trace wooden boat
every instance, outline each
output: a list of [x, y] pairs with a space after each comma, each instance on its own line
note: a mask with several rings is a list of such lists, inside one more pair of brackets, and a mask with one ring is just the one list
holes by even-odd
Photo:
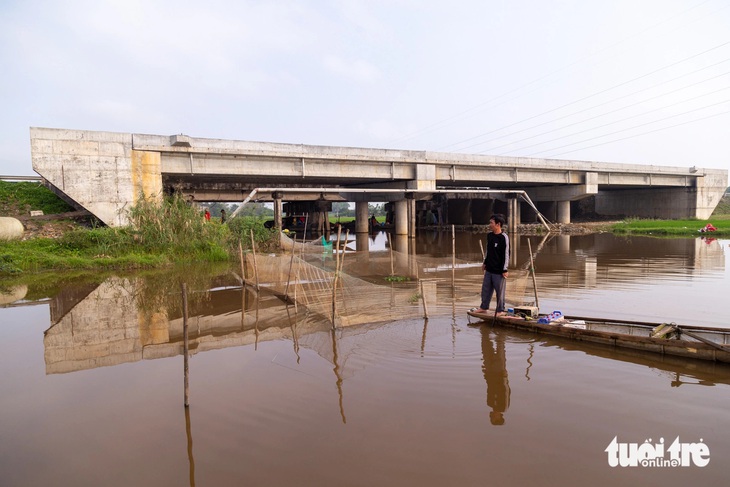
[[613, 347], [645, 351], [653, 353], [719, 362], [730, 363], [730, 329], [721, 329], [684, 325], [673, 323], [659, 323], [566, 316], [559, 320], [548, 323], [539, 323], [537, 319], [507, 314], [495, 317], [493, 313], [480, 313], [468, 311], [468, 315], [489, 324], [505, 326], [537, 333], [568, 338], [574, 340], [601, 344]]

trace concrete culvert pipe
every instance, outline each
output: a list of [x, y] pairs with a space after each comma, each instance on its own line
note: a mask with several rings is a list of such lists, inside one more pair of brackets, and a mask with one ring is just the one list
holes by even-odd
[[0, 217], [0, 240], [10, 240], [17, 239], [21, 238], [24, 232], [24, 228], [22, 223], [18, 219], [10, 217]]

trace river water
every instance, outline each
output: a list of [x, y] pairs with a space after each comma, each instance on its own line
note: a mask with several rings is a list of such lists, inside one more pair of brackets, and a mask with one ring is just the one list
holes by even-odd
[[[282, 486], [607, 485], [722, 485], [730, 474], [730, 366], [636, 354], [469, 322], [465, 310], [478, 304], [482, 234], [428, 233], [414, 241], [392, 242], [398, 253], [392, 258], [385, 233], [351, 244], [370, 251], [347, 254], [335, 331], [328, 311], [317, 310], [315, 301], [331, 291], [311, 272], [336, 265], [336, 259], [323, 253], [310, 259], [310, 274], [297, 274], [298, 307], [287, 305], [275, 289], [241, 292], [236, 266], [210, 269], [191, 267], [166, 272], [66, 277], [64, 281], [5, 288], [0, 309], [0, 485], [108, 486], [253, 485]], [[540, 310], [560, 310], [567, 314], [729, 327], [725, 302], [730, 294], [730, 240], [662, 239], [595, 234], [582, 236], [513, 237], [513, 270], [529, 266], [528, 240], [533, 251]], [[634, 443], [649, 458], [670, 459], [672, 450], [685, 454], [685, 466], [611, 466], [612, 449]], [[184, 385], [182, 281], [186, 286], [190, 343], [189, 408], [184, 407]], [[382, 274], [406, 275], [413, 267], [404, 254], [426, 259], [417, 271], [427, 287], [418, 289], [418, 280], [384, 283]], [[418, 292], [427, 296], [429, 319], [425, 321]], [[527, 297], [535, 297], [531, 279], [524, 278]], [[459, 257], [454, 270], [448, 269], [453, 247]], [[267, 276], [264, 259], [256, 271]]]

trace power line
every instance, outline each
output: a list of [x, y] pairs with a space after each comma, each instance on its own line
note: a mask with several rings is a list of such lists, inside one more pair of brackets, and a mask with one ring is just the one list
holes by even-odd
[[[712, 0], [706, 0], [662, 20], [615, 43], [600, 49], [591, 52], [573, 62], [511, 90], [465, 110], [454, 115], [438, 121], [414, 132], [391, 140], [391, 143], [413, 138], [419, 135], [433, 131], [440, 126], [445, 125], [452, 121], [462, 118], [465, 115], [507, 96], [520, 91], [527, 87], [542, 81], [554, 75], [581, 63], [585, 59], [595, 59], [596, 55], [609, 50], [630, 40], [654, 29], [678, 17], [683, 16], [689, 12], [707, 3]], [[728, 7], [730, 5], [725, 5], [719, 9], [695, 19], [695, 21]], [[445, 147], [449, 147], [464, 142], [461, 141]]]
[[[699, 95], [667, 105], [617, 120], [598, 126], [576, 132], [545, 141], [523, 147], [510, 150], [498, 155], [504, 155], [518, 151], [545, 144], [558, 140], [577, 135], [618, 123], [661, 110], [665, 109], [700, 98], [723, 91], [730, 89], [730, 86], [726, 86], [717, 90]], [[554, 129], [519, 140], [511, 142], [480, 152], [483, 153], [531, 139], [539, 136], [558, 131], [571, 126], [591, 120], [635, 106], [676, 92], [688, 87], [684, 87], [679, 89], [634, 103], [614, 110], [585, 119]], [[716, 77], [710, 78], [710, 80], [730, 74], [730, 71]]]
[[[459, 150], [464, 150], [508, 137], [520, 133], [565, 119], [573, 116], [637, 94], [646, 91], [655, 89], [659, 86], [672, 82], [729, 61], [729, 58], [719, 62], [659, 83], [606, 101], [568, 114], [563, 116], [540, 123], [529, 127], [496, 137], [458, 149]], [[727, 72], [720, 75], [714, 76], [655, 97], [649, 98], [623, 108], [603, 113], [603, 114], [560, 127], [564, 128], [608, 114], [656, 98], [707, 82], [730, 73]], [[559, 128], [519, 140], [510, 143], [516, 143], [555, 131]], [[503, 147], [503, 145], [487, 149], [485, 149], [482, 153]]]
[[573, 101], [521, 120], [482, 134], [475, 137], [480, 137], [486, 135], [526, 122], [561, 109], [578, 103], [599, 95], [616, 89], [620, 87], [647, 77], [669, 68], [685, 62], [730, 44], [730, 41], [728, 41], [678, 61], [669, 64], [639, 76], [620, 83], [611, 87], [602, 90]]
[[538, 154], [551, 151], [601, 138], [606, 137], [637, 128], [666, 120], [690, 113], [709, 108], [730, 102], [730, 99], [720, 102], [686, 111], [656, 120], [651, 121], [602, 135], [593, 137], [561, 146], [529, 154], [526, 156], [529, 157]]
[[[551, 155], [546, 157], [552, 158], [571, 153], [617, 142], [633, 138], [642, 136], [661, 131], [696, 122], [708, 119], [727, 114], [730, 114], [730, 110], [692, 120], [661, 128], [656, 129], [638, 134], [596, 144], [586, 147]], [[723, 104], [730, 100], [726, 100]]]

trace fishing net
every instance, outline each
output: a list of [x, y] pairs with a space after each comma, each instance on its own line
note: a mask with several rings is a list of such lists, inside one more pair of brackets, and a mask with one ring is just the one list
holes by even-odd
[[[479, 305], [483, 275], [480, 255], [461, 258], [418, 255], [392, 250], [372, 252], [354, 252], [343, 242], [338, 249], [337, 244], [319, 240], [312, 243], [296, 242], [282, 234], [283, 253], [278, 255], [246, 255], [244, 273], [248, 283], [256, 281], [261, 288], [284, 297], [292, 303], [341, 326], [459, 313]], [[507, 280], [506, 301], [511, 306], [531, 304], [530, 297], [525, 294], [529, 273], [527, 268], [511, 269]]]

